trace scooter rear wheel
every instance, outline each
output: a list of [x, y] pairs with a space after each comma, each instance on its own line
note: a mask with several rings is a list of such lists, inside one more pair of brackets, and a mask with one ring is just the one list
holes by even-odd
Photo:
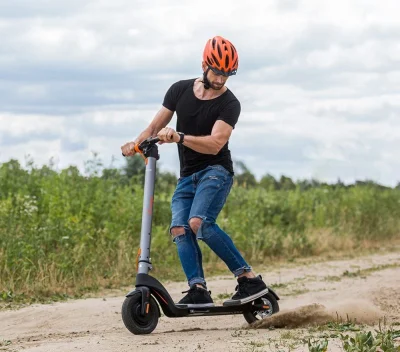
[[[243, 312], [243, 315], [246, 321], [250, 324], [254, 323], [254, 322], [271, 316], [279, 312], [279, 305], [274, 295], [273, 296], [270, 292], [255, 300], [247, 311]], [[269, 308], [263, 309], [255, 306], [255, 305], [259, 306], [261, 305]]]
[[149, 306], [148, 312], [144, 315], [141, 314], [142, 306], [142, 300], [141, 293], [137, 292], [131, 296], [127, 297], [124, 302], [122, 308], [122, 318], [125, 325], [128, 330], [134, 334], [138, 335], [141, 334], [148, 334], [152, 332], [156, 327], [158, 323], [159, 316], [159, 312], [156, 301], [152, 296], [150, 297]]

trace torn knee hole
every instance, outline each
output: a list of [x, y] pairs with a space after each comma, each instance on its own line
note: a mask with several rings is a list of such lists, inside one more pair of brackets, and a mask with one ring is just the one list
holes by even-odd
[[185, 230], [184, 227], [174, 227], [170, 229], [171, 236], [174, 238], [178, 236], [183, 235], [185, 234]]
[[170, 235], [172, 236], [172, 240], [175, 240], [177, 238], [185, 235], [185, 233], [181, 233], [174, 235], [175, 234]]
[[189, 225], [192, 231], [193, 231], [196, 235], [201, 225], [203, 220], [200, 218], [193, 218], [189, 220]]

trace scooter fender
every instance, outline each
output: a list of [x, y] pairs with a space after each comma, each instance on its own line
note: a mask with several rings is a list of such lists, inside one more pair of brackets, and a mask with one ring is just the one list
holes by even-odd
[[[150, 289], [147, 287], [141, 286], [143, 287], [138, 287], [127, 294], [126, 297], [130, 297], [138, 293], [141, 295], [142, 301], [141, 309], [141, 313], [144, 317], [147, 314], [146, 309], [148, 305], [149, 303], [150, 305]], [[159, 308], [157, 304], [158, 312], [159, 316], [161, 316], [161, 313]]]
[[276, 293], [269, 287], [267, 287], [269, 292], [275, 297], [277, 301], [280, 300], [280, 299]]

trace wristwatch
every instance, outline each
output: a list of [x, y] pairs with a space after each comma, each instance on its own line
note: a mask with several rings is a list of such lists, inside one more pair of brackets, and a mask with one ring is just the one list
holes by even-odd
[[177, 132], [177, 134], [178, 134], [180, 138], [178, 142], [176, 143], [179, 144], [183, 144], [184, 140], [184, 135], [185, 137], [184, 133], [180, 132]]

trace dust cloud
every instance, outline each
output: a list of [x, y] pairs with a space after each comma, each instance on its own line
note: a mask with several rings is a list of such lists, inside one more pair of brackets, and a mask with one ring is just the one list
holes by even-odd
[[251, 328], [259, 329], [266, 328], [297, 328], [325, 324], [329, 322], [350, 322], [362, 324], [373, 325], [377, 323], [384, 317], [384, 313], [370, 302], [366, 301], [358, 300], [356, 301], [350, 301], [334, 302], [322, 305], [317, 303], [298, 307], [290, 310], [282, 311], [271, 317], [256, 322], [251, 325]]

